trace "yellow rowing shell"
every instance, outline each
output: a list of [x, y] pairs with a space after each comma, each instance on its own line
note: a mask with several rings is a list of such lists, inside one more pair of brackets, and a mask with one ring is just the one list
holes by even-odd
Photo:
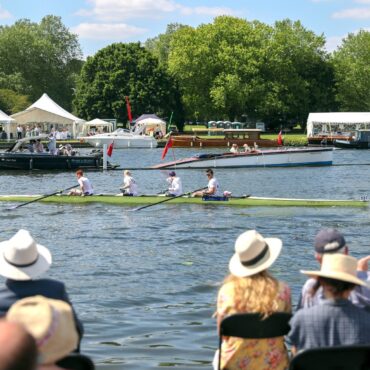
[[[226, 201], [204, 201], [200, 198], [182, 197], [172, 199], [164, 203], [164, 205], [177, 204], [191, 204], [223, 206], [228, 206], [251, 207], [256, 206], [279, 207], [367, 207], [369, 202], [360, 200], [339, 200], [317, 199], [272, 198], [264, 197], [233, 197]], [[162, 196], [146, 196], [128, 197], [120, 195], [106, 194], [101, 195], [87, 196], [82, 197], [78, 196], [58, 195], [50, 196], [40, 200], [40, 202], [45, 203], [76, 204], [101, 203], [126, 206], [134, 206], [152, 204], [168, 199]], [[0, 201], [11, 202], [26, 202], [34, 200], [45, 195], [0, 195]]]

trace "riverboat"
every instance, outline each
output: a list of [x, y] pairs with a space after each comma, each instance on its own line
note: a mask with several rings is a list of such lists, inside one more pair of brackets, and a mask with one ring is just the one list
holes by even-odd
[[[70, 170], [82, 168], [85, 169], [95, 169], [102, 168], [103, 164], [103, 154], [100, 152], [96, 152], [86, 155], [80, 155], [76, 152], [75, 155], [55, 155], [48, 152], [37, 153], [32, 151], [32, 141], [47, 139], [48, 135], [42, 134], [37, 136], [32, 136], [17, 140], [14, 144], [5, 151], [0, 153], [0, 170]], [[108, 168], [114, 167], [108, 162]]]
[[323, 134], [318, 134], [311, 136], [310, 135], [307, 139], [309, 145], [321, 146], [325, 146], [329, 145], [333, 146], [336, 140], [342, 140], [351, 141], [352, 139], [350, 133], [345, 134], [331, 133], [327, 133], [329, 134], [321, 133]]
[[[214, 206], [227, 206], [250, 207], [260, 206], [275, 207], [368, 207], [368, 200], [340, 200], [318, 199], [275, 198], [248, 196], [224, 198], [224, 200], [204, 200], [200, 198], [185, 196], [171, 199], [161, 196], [151, 195], [135, 196], [122, 196], [122, 194], [105, 194], [89, 196], [70, 196], [64, 195], [57, 195], [49, 196], [39, 200], [39, 202], [48, 203], [73, 204], [79, 205], [84, 204], [102, 203], [120, 206], [134, 206], [152, 204], [169, 199], [164, 204], [168, 205], [173, 204], [193, 204], [205, 206], [211, 205]], [[0, 195], [0, 201], [9, 202], [27, 202], [35, 200], [44, 195]]]
[[[277, 140], [263, 139], [260, 137], [262, 130], [258, 129], [226, 129], [219, 132], [224, 136], [220, 138], [213, 138], [211, 136], [204, 138], [194, 135], [172, 135], [172, 147], [182, 147], [186, 148], [199, 147], [199, 148], [206, 147], [230, 147], [235, 144], [241, 147], [246, 144], [252, 147], [256, 144], [261, 147], [277, 147], [278, 145]], [[207, 131], [212, 133], [212, 128]], [[217, 131], [221, 129], [213, 129]]]
[[285, 149], [267, 150], [253, 150], [248, 152], [236, 153], [208, 154], [204, 154], [194, 155], [193, 157], [185, 158], [153, 166], [151, 168], [161, 169], [194, 168], [232, 168], [255, 167], [281, 167], [304, 166], [321, 166], [332, 165], [333, 148], [283, 148]]
[[370, 130], [358, 130], [357, 132], [356, 130], [354, 137], [350, 140], [336, 140], [334, 141], [334, 145], [335, 147], [351, 149], [370, 149]]

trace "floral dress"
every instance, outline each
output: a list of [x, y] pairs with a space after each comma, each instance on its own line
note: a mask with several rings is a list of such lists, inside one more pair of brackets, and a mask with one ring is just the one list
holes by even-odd
[[[284, 342], [284, 337], [265, 339], [246, 339], [234, 337], [223, 337], [222, 346], [221, 369], [235, 370], [239, 369], [242, 370], [246, 369], [251, 370], [273, 370], [271, 369], [282, 370], [288, 368], [289, 361], [287, 351]], [[231, 282], [222, 286], [219, 292], [217, 304], [217, 315], [222, 318], [239, 312], [234, 307], [234, 290], [233, 283]], [[276, 311], [287, 312], [291, 312], [291, 297], [290, 288], [284, 282], [279, 282], [278, 295], [278, 307]]]

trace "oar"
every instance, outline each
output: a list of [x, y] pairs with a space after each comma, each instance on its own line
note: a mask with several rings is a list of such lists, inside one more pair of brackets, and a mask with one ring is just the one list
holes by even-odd
[[76, 185], [69, 187], [65, 189], [54, 192], [43, 196], [32, 200], [12, 207], [7, 208], [7, 210], [13, 210], [24, 206], [29, 204], [46, 198], [71, 189], [76, 187]]
[[171, 197], [170, 197], [167, 199], [160, 201], [159, 202], [147, 205], [137, 208], [136, 208], [131, 211], [138, 211], [153, 206], [166, 202], [170, 201], [174, 199], [182, 197], [186, 195], [194, 193], [202, 190], [207, 189], [207, 187], [205, 187], [185, 193], [182, 194], [177, 196]]

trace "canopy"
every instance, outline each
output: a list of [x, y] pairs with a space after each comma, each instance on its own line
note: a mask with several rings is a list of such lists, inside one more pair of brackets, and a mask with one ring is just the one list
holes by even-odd
[[72, 132], [74, 137], [76, 132], [76, 125], [77, 125], [85, 121], [70, 113], [61, 107], [56, 103], [45, 93], [38, 100], [25, 110], [12, 115], [11, 117], [15, 118], [17, 124], [23, 125], [36, 124], [47, 124], [49, 127], [52, 123], [54, 127], [63, 126], [63, 127], [68, 126]]
[[106, 128], [106, 131], [110, 132], [112, 131], [114, 126], [112, 122], [110, 122], [97, 118], [87, 122], [82, 123], [80, 132], [80, 136], [84, 136], [85, 135], [89, 132], [92, 127], [103, 129]]
[[154, 114], [143, 114], [135, 120], [134, 132], [139, 133], [143, 132], [147, 134], [153, 134], [154, 131], [157, 126], [159, 126], [162, 132], [163, 136], [166, 134], [166, 122]]
[[7, 140], [9, 141], [10, 139], [11, 123], [16, 121], [11, 117], [9, 116], [1, 110], [0, 111], [0, 123], [1, 123], [6, 126], [5, 127], [7, 135]]
[[332, 112], [330, 113], [310, 113], [308, 117], [307, 124], [307, 135], [308, 137], [312, 136], [317, 133], [349, 132], [357, 130], [362, 129], [370, 128], [370, 112]]

